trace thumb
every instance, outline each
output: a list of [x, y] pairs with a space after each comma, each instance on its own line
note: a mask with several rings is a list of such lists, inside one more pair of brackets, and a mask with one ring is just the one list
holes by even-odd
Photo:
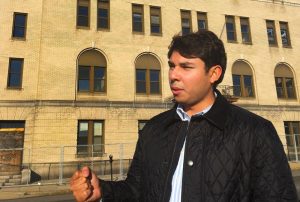
[[82, 173], [83, 177], [87, 177], [86, 178], [90, 176], [90, 168], [86, 166], [82, 168]]

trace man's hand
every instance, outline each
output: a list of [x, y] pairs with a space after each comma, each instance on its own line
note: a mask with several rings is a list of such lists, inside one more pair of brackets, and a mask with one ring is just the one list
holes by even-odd
[[85, 167], [81, 169], [83, 170], [79, 170], [74, 173], [70, 181], [70, 188], [77, 202], [98, 202], [101, 197], [101, 192], [98, 178], [97, 177], [93, 171], [92, 173], [88, 167]]

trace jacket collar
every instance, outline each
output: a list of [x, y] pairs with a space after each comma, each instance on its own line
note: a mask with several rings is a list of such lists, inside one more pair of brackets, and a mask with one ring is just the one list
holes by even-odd
[[[202, 116], [194, 117], [196, 118], [203, 117], [209, 121], [210, 123], [214, 125], [218, 128], [222, 130], [226, 127], [225, 126], [228, 114], [229, 107], [230, 105], [226, 98], [217, 90], [215, 88], [215, 91], [217, 94], [216, 100], [212, 106], [209, 111]], [[177, 105], [176, 103], [172, 110], [173, 116], [176, 119], [173, 121], [181, 121], [181, 120], [176, 111]]]
[[214, 91], [218, 94], [217, 95], [216, 100], [211, 108], [203, 117], [207, 119], [210, 122], [217, 127], [222, 130], [225, 128], [226, 121], [228, 116], [229, 107], [230, 105], [226, 98], [217, 90]]

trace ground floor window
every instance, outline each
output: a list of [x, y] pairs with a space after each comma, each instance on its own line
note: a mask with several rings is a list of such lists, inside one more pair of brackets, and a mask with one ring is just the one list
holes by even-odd
[[284, 125], [286, 138], [286, 144], [288, 151], [288, 159], [291, 161], [299, 161], [300, 157], [300, 122], [298, 121], [284, 121]]
[[102, 156], [104, 153], [104, 121], [102, 120], [79, 120], [78, 123], [77, 145], [77, 156], [81, 157], [82, 156]]

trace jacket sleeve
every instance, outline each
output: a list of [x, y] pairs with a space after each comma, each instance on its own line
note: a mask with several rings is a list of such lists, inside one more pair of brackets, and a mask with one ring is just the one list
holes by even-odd
[[137, 143], [136, 148], [132, 162], [128, 172], [127, 177], [125, 180], [119, 181], [108, 181], [100, 180], [101, 191], [102, 195], [102, 201], [105, 202], [134, 202], [139, 200], [141, 187], [140, 186], [141, 171], [142, 151], [141, 146], [141, 142], [140, 137]]
[[255, 141], [251, 162], [251, 186], [253, 191], [252, 194], [252, 201], [271, 202], [298, 201], [296, 189], [293, 180], [291, 172], [282, 144], [274, 127], [271, 122], [266, 122], [264, 126], [256, 130]]

